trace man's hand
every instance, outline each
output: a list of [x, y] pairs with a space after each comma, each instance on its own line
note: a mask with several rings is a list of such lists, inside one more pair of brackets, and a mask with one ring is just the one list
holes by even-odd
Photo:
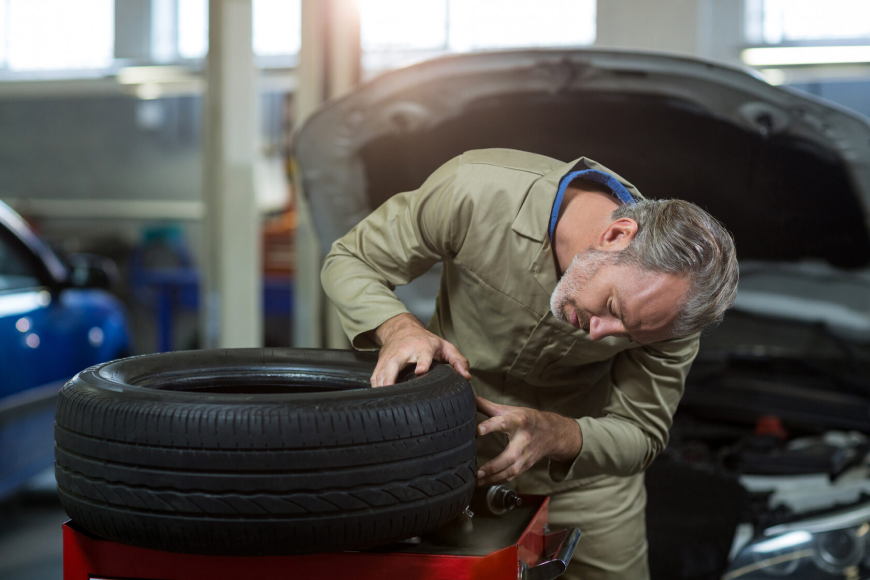
[[490, 417], [478, 425], [478, 432], [481, 436], [498, 431], [507, 434], [510, 442], [500, 455], [480, 468], [477, 474], [479, 487], [511, 481], [517, 476], [531, 468], [536, 462], [543, 458], [565, 462], [572, 461], [579, 453], [582, 447], [582, 437], [579, 425], [575, 420], [553, 413], [541, 411], [529, 408], [498, 405], [476, 395], [477, 410]]
[[411, 363], [416, 363], [415, 374], [419, 375], [428, 371], [434, 359], [453, 365], [454, 369], [467, 379], [471, 379], [468, 360], [461, 354], [455, 346], [430, 332], [412, 314], [404, 313], [387, 320], [375, 332], [376, 341], [381, 347], [378, 362], [370, 381], [372, 387], [393, 385], [401, 369]]

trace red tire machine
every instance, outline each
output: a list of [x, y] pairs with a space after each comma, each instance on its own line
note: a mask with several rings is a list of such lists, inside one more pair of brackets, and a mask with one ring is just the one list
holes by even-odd
[[238, 580], [246, 578], [265, 580], [307, 578], [371, 580], [396, 579], [442, 580], [548, 580], [556, 578], [564, 572], [580, 538], [580, 530], [575, 528], [550, 533], [548, 526], [549, 498], [540, 496], [518, 496], [495, 487], [485, 497], [490, 508], [476, 517], [462, 516], [452, 524], [427, 536], [363, 551], [300, 555], [247, 557], [193, 555], [135, 547], [95, 537], [69, 521], [63, 525], [63, 556], [64, 580]]

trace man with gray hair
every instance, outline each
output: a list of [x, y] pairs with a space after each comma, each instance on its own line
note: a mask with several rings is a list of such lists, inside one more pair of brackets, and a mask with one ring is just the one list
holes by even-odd
[[[565, 578], [648, 578], [643, 472], [664, 448], [689, 367], [697, 353], [699, 332], [719, 322], [736, 295], [737, 265], [732, 237], [714, 218], [693, 204], [679, 200], [647, 201], [633, 185], [586, 157], [569, 163], [509, 149], [470, 151], [438, 168], [419, 189], [394, 196], [333, 245], [321, 271], [324, 288], [338, 310], [345, 330], [356, 349], [380, 348], [379, 361], [371, 379], [373, 387], [393, 384], [401, 368], [413, 363], [419, 375], [436, 359], [452, 365], [473, 384], [479, 412], [488, 417], [480, 423], [478, 485], [512, 482], [521, 493], [551, 494], [550, 525], [581, 527], [584, 535]], [[438, 261], [444, 264], [435, 313], [427, 328], [409, 313], [391, 290], [423, 274]]]

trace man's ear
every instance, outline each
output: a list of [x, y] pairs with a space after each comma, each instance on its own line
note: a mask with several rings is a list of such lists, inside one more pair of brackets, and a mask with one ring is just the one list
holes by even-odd
[[596, 249], [606, 251], [620, 251], [626, 248], [636, 235], [638, 230], [638, 224], [633, 219], [624, 217], [610, 223], [607, 226], [598, 237]]

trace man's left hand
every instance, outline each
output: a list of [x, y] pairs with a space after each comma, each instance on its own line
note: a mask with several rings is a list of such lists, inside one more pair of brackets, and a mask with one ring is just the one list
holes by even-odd
[[553, 413], [527, 408], [495, 404], [476, 395], [476, 402], [478, 411], [490, 417], [478, 425], [478, 434], [482, 436], [490, 433], [501, 432], [508, 436], [509, 444], [500, 455], [480, 468], [477, 474], [478, 486], [493, 485], [510, 481], [533, 466], [538, 461], [543, 458], [565, 462], [573, 461], [582, 448], [582, 436], [579, 425], [575, 420]]

